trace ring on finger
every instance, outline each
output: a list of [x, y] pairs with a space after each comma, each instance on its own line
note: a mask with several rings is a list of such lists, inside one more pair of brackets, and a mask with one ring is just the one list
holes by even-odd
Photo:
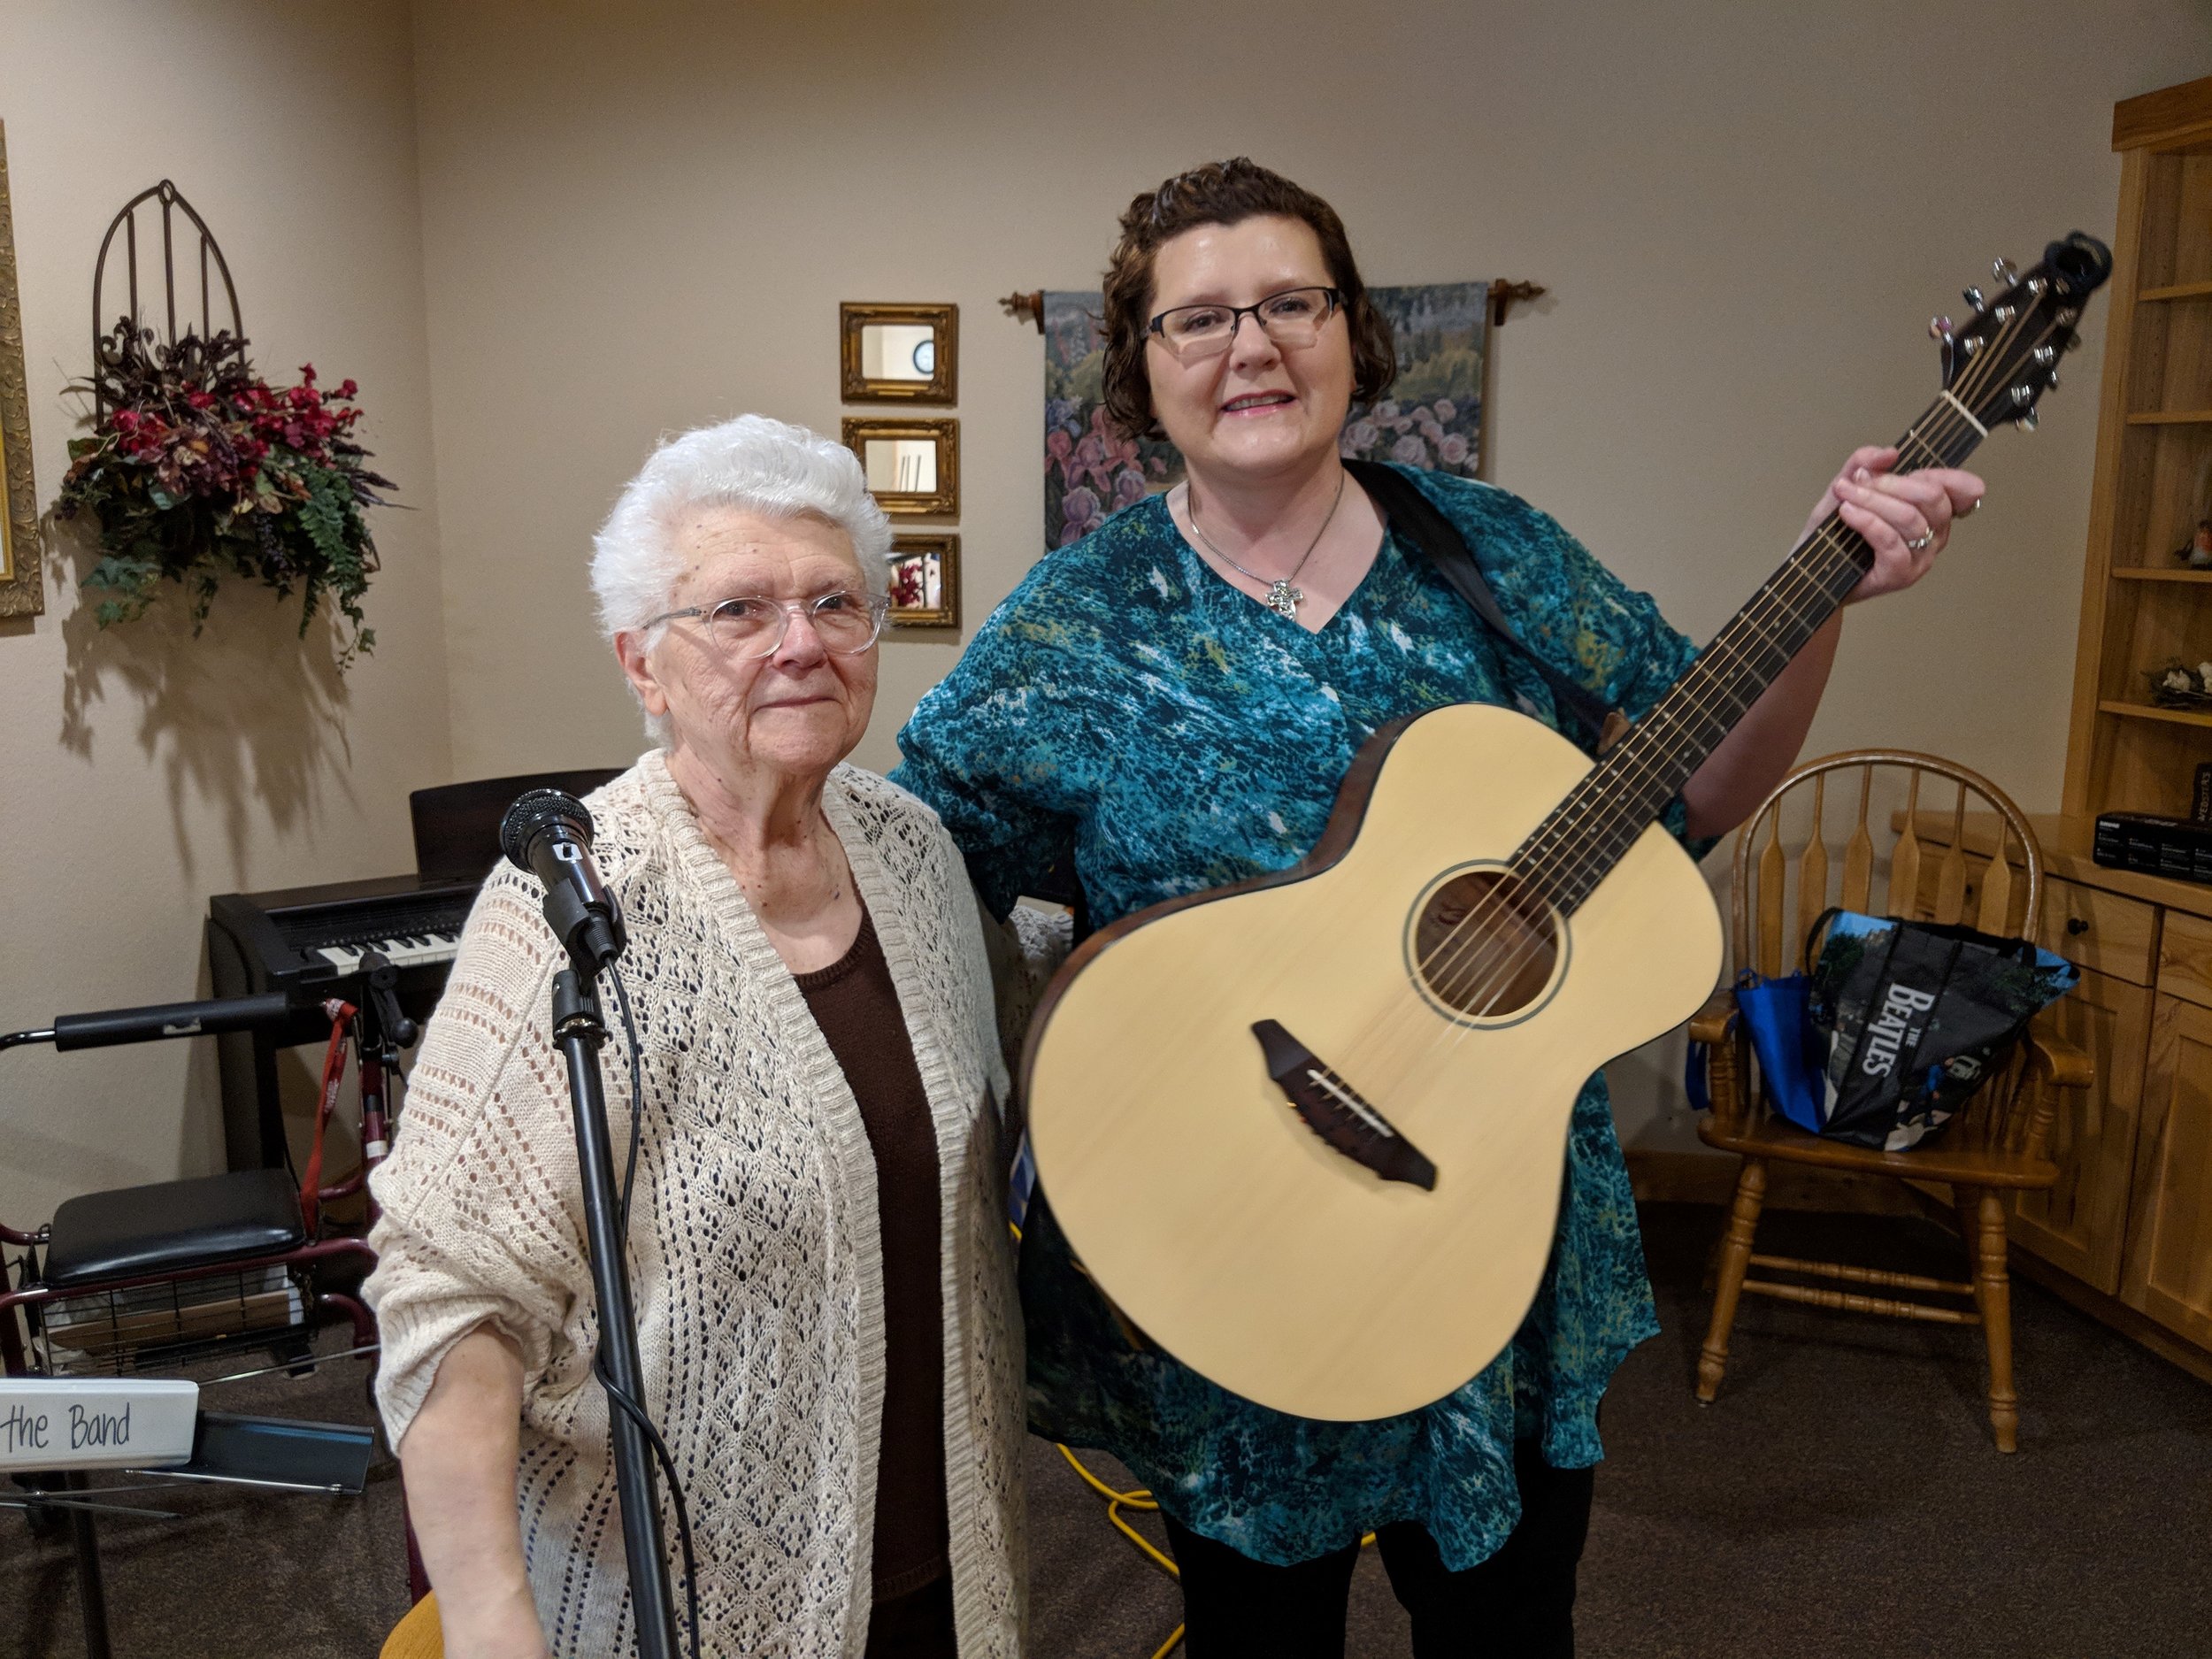
[[1929, 530], [1919, 536], [1907, 541], [1904, 545], [1913, 552], [1924, 551], [1931, 545], [1934, 538], [1933, 530]]

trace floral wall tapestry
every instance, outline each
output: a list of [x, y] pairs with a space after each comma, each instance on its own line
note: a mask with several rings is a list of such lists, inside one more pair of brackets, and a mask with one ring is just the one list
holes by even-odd
[[[1371, 288], [1371, 296], [1393, 326], [1400, 372], [1386, 397], [1370, 407], [1354, 405], [1343, 429], [1340, 449], [1346, 456], [1477, 476], [1482, 463], [1482, 393], [1488, 322], [1487, 281]], [[1048, 291], [1044, 296], [1045, 371], [1045, 548], [1052, 549], [1075, 542], [1112, 513], [1181, 480], [1182, 458], [1166, 440], [1125, 440], [1108, 430], [1102, 399], [1102, 349], [1095, 325], [1103, 303], [1099, 292]]]

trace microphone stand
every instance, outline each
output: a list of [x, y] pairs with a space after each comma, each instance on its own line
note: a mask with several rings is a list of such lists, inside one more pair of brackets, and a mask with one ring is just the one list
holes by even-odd
[[580, 955], [571, 955], [572, 967], [555, 975], [552, 990], [552, 1033], [566, 1061], [581, 1179], [584, 1222], [600, 1325], [596, 1365], [609, 1391], [608, 1416], [640, 1659], [675, 1659], [678, 1645], [653, 1451], [642, 1426], [611, 1395], [615, 1388], [642, 1407], [641, 1364], [622, 1237], [619, 1187], [615, 1173], [599, 1059], [607, 1032], [597, 998], [596, 967]]

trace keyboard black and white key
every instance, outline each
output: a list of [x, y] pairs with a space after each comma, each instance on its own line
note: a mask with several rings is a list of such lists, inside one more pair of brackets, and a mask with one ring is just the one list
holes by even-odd
[[370, 949], [379, 950], [392, 965], [402, 969], [429, 964], [450, 964], [458, 951], [458, 930], [452, 933], [431, 933], [377, 939], [353, 945], [318, 947], [315, 953], [345, 976], [358, 973], [364, 955]]
[[311, 994], [295, 1025], [276, 1033], [239, 1033], [219, 1038], [229, 1165], [234, 1169], [282, 1164], [285, 1142], [275, 1054], [288, 1045], [311, 1042], [327, 1035], [329, 1023], [311, 1003], [334, 995], [358, 1004], [365, 990], [358, 972], [364, 953], [377, 949], [399, 970], [398, 997], [403, 1012], [419, 1021], [427, 1018], [443, 989], [466, 917], [481, 881], [443, 879], [412, 875], [281, 891], [219, 895], [211, 900], [205, 938], [212, 989], [220, 997], [290, 988]]

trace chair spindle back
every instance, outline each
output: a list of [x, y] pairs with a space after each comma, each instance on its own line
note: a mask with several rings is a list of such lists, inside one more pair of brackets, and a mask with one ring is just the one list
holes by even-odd
[[[1774, 978], [1804, 969], [1805, 941], [1820, 916], [1831, 907], [1946, 925], [1966, 924], [1990, 934], [2039, 938], [2043, 861], [2033, 833], [2019, 809], [1995, 786], [1967, 767], [1912, 751], [1863, 750], [1836, 754], [1802, 764], [1784, 780], [1739, 831], [1735, 847], [1732, 941], [1734, 967]], [[1948, 1131], [1951, 1140], [2019, 1151], [2039, 1147], [2050, 1124], [2047, 1091], [2019, 1088], [2020, 1056], [1978, 1093], [1970, 1111]]]

